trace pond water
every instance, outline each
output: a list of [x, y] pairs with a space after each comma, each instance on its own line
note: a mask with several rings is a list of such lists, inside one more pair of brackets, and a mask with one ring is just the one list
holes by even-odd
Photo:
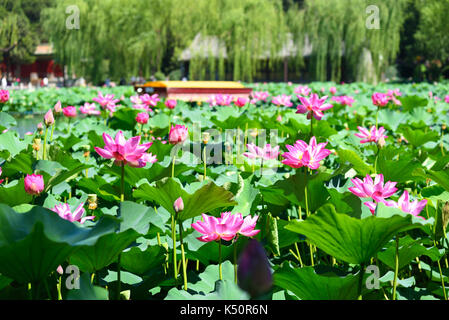
[[17, 125], [13, 127], [11, 127], [11, 129], [16, 130], [21, 138], [23, 138], [26, 132], [35, 132], [38, 124], [39, 122], [43, 122], [44, 114], [35, 114], [31, 115], [13, 115], [17, 123]]

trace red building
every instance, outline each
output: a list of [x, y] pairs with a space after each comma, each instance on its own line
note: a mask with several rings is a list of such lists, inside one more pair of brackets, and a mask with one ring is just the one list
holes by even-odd
[[[48, 78], [50, 82], [54, 79], [61, 77], [64, 77], [64, 72], [62, 67], [54, 62], [54, 57], [52, 47], [50, 44], [41, 44], [36, 47], [34, 54], [36, 58], [35, 62], [31, 64], [11, 64], [12, 76], [15, 78], [20, 78], [22, 83], [26, 83], [30, 82], [34, 85], [39, 85], [44, 77]], [[0, 66], [2, 73], [6, 72], [6, 66], [3, 61]]]

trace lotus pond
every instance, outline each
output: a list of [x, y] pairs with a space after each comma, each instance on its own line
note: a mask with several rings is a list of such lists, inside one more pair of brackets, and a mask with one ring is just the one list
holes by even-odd
[[[201, 104], [167, 100], [148, 95], [137, 96], [131, 87], [53, 89], [0, 92], [0, 266], [0, 299], [77, 300], [81, 299], [222, 300], [343, 300], [447, 300], [449, 280], [447, 225], [449, 221], [449, 83], [383, 84], [375, 86], [359, 83], [337, 85], [317, 82], [306, 86], [288, 83], [246, 84], [254, 89], [250, 100], [218, 95]], [[34, 114], [33, 124], [24, 125], [16, 114]]]

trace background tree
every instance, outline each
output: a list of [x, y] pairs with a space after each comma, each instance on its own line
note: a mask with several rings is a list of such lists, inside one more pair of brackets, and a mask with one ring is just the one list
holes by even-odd
[[30, 23], [28, 18], [22, 8], [22, 0], [1, 0], [0, 13], [0, 59], [6, 64], [6, 73], [8, 74], [12, 73], [11, 66], [12, 63], [30, 63], [34, 61], [34, 57], [33, 54], [38, 42], [37, 36]]

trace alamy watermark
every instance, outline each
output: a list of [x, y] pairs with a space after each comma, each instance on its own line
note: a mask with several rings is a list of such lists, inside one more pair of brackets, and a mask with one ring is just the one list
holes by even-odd
[[365, 284], [367, 289], [379, 289], [380, 287], [379, 279], [380, 277], [380, 271], [377, 265], [370, 265], [365, 269], [365, 273], [370, 274], [367, 278]]
[[80, 11], [78, 6], [76, 5], [71, 5], [66, 7], [65, 13], [69, 15], [66, 19], [66, 28], [70, 30], [76, 29], [80, 29]]
[[370, 5], [368, 6], [367, 6], [365, 11], [368, 16], [366, 18], [365, 25], [367, 29], [380, 29], [380, 11], [378, 6], [374, 5]]
[[77, 265], [68, 265], [65, 270], [65, 274], [69, 274], [68, 275], [65, 281], [65, 285], [68, 290], [79, 289], [80, 289], [80, 271]]

